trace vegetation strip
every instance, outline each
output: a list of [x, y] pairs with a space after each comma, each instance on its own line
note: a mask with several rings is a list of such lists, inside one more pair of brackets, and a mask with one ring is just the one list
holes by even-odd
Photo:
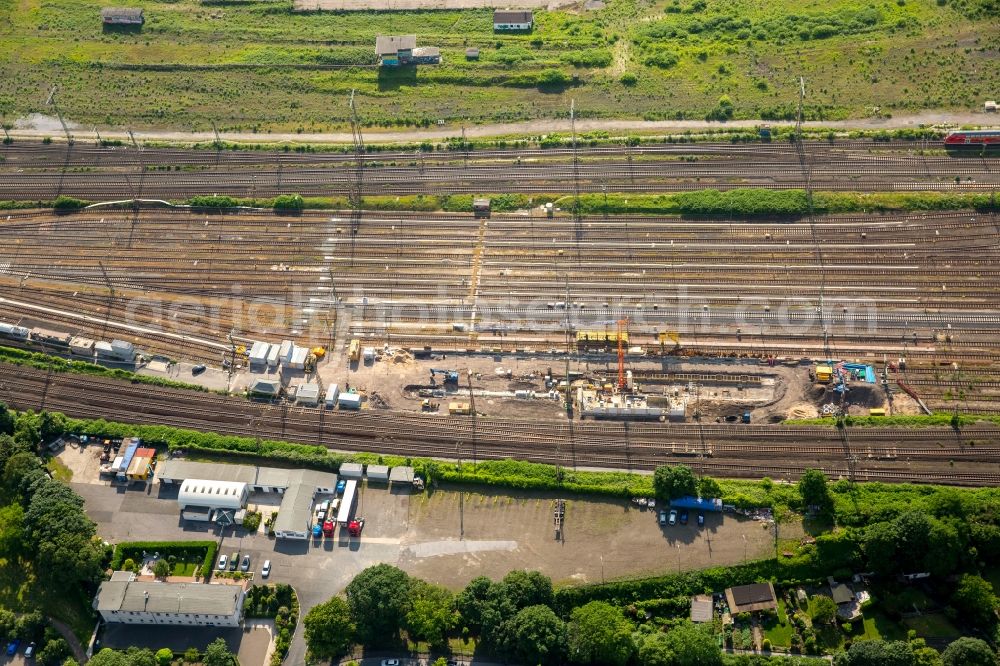
[[[765, 216], [801, 217], [810, 213], [808, 193], [799, 189], [777, 190], [747, 188], [722, 191], [711, 189], [687, 192], [659, 194], [581, 194], [580, 199], [581, 212], [588, 215], [609, 214], [676, 215], [695, 217], [728, 216], [758, 217]], [[817, 214], [868, 213], [960, 210], [994, 211], [1000, 209], [995, 194], [927, 192], [895, 193], [813, 192], [812, 211]], [[222, 210], [242, 207], [274, 209], [278, 214], [306, 210], [343, 210], [351, 208], [346, 197], [302, 197], [295, 193], [268, 199], [242, 198], [223, 196], [198, 196], [182, 203], [193, 208]], [[407, 196], [365, 196], [362, 201], [362, 209], [375, 211], [472, 212], [473, 195], [411, 195]], [[550, 201], [567, 210], [574, 204], [569, 194], [552, 193], [527, 195], [509, 194], [481, 194], [491, 200], [491, 208], [498, 213], [540, 206]], [[0, 209], [36, 208], [42, 205], [66, 212], [80, 209], [94, 202], [64, 197], [51, 202], [0, 202]]]

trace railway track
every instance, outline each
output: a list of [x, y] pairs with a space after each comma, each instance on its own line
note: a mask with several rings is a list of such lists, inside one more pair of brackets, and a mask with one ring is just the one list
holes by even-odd
[[[888, 429], [850, 430], [846, 442], [842, 432], [823, 428], [654, 426], [641, 424], [585, 424], [520, 422], [500, 419], [448, 419], [393, 412], [343, 413], [250, 402], [234, 397], [174, 390], [91, 377], [55, 374], [0, 363], [0, 397], [17, 408], [48, 409], [86, 418], [103, 418], [134, 423], [155, 423], [242, 436], [295, 441], [334, 449], [482, 460], [512, 457], [568, 466], [647, 470], [664, 463], [686, 461], [717, 475], [793, 478], [805, 468], [819, 466], [834, 476], [848, 475], [848, 456], [856, 479], [978, 485], [1000, 485], [1000, 429], [994, 427], [900, 431]], [[700, 456], [710, 450], [711, 458]]]
[[[1000, 159], [919, 154], [920, 145], [814, 142], [799, 148], [793, 145], [679, 144], [625, 148], [586, 148], [577, 162], [566, 149], [414, 153], [395, 153], [364, 156], [362, 174], [364, 193], [377, 194], [388, 188], [396, 194], [469, 193], [496, 191], [502, 182], [504, 191], [530, 193], [565, 192], [574, 180], [584, 192], [686, 191], [711, 187], [726, 189], [735, 187], [804, 188], [861, 191], [921, 191], [925, 190], [992, 191], [1000, 184]], [[15, 144], [2, 150], [0, 197], [12, 199], [47, 198], [64, 195], [95, 199], [139, 197], [180, 198], [204, 194], [224, 194], [243, 197], [268, 197], [291, 191], [310, 196], [344, 195], [353, 188], [358, 175], [350, 155], [337, 153], [318, 154], [144, 150], [63, 147], [32, 151]]]

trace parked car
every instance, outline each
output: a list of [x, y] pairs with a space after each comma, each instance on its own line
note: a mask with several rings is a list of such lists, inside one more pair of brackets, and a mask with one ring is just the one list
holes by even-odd
[[229, 565], [230, 571], [235, 571], [239, 564], [239, 553], [234, 551], [230, 557]]
[[270, 573], [271, 568], [271, 564], [270, 560], [265, 560], [262, 568], [261, 573], [262, 578], [268, 578]]
[[222, 554], [219, 559], [217, 567], [220, 571], [226, 570], [228, 562], [228, 557], [224, 554]]
[[206, 371], [207, 367], [208, 366], [201, 364], [192, 367], [192, 374], [197, 375], [202, 373]]
[[697, 524], [699, 527], [704, 526], [705, 522], [705, 517], [703, 513], [699, 513], [697, 516]]
[[24, 656], [26, 659], [30, 659], [34, 656], [36, 644], [35, 642], [31, 642], [24, 652]]
[[345, 489], [346, 485], [346, 480], [342, 479], [339, 479], [336, 485], [336, 493], [339, 495], [343, 493]]
[[400, 666], [400, 660], [396, 659], [390, 659], [381, 661], [381, 666]]
[[250, 568], [251, 560], [249, 555], [244, 555], [242, 560], [240, 564], [240, 570], [243, 572], [248, 572]]
[[689, 518], [689, 512], [686, 510], [681, 510], [679, 517], [681, 525], [687, 525]]
[[6, 653], [9, 656], [14, 656], [17, 652], [20, 645], [20, 639], [15, 639], [9, 642], [7, 646]]
[[665, 526], [667, 523], [667, 511], [662, 508], [659, 512], [658, 522], [660, 526]]
[[677, 521], [677, 510], [670, 510], [669, 514], [668, 523], [671, 527], [672, 526], [676, 525]]

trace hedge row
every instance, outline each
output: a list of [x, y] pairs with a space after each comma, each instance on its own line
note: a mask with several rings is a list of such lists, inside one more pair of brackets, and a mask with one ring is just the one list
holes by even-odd
[[0, 346], [0, 362], [31, 367], [54, 372], [64, 372], [117, 379], [143, 384], [205, 392], [210, 392], [208, 388], [198, 385], [185, 383], [158, 377], [143, 375], [123, 369], [115, 369], [84, 361], [67, 359], [40, 352], [34, 352], [17, 348]]
[[[1000, 415], [955, 414], [949, 413], [937, 412], [931, 415], [903, 415], [879, 417], [861, 416], [846, 417], [840, 422], [844, 425], [854, 427], [939, 427], [956, 426], [961, 427], [975, 424], [981, 422], [1000, 424]], [[785, 421], [786, 425], [837, 426], [839, 421], [835, 418], [826, 418], [798, 419]]]
[[217, 546], [216, 541], [180, 541], [176, 542], [140, 541], [138, 542], [123, 542], [116, 545], [110, 566], [111, 570], [120, 570], [123, 563], [126, 559], [131, 559], [137, 563], [143, 561], [143, 553], [155, 552], [164, 558], [172, 555], [180, 559], [192, 556], [203, 556], [203, 562], [201, 568], [201, 576], [206, 579], [214, 569]]
[[800, 566], [789, 566], [775, 559], [767, 559], [729, 567], [723, 567], [663, 576], [559, 588], [556, 592], [554, 604], [558, 613], [565, 616], [575, 608], [593, 601], [603, 601], [619, 606], [638, 605], [645, 600], [666, 600], [662, 603], [673, 605], [678, 598], [687, 598], [696, 594], [707, 594], [730, 587], [772, 580], [777, 585], [801, 584], [821, 580], [828, 572], [811, 563]]

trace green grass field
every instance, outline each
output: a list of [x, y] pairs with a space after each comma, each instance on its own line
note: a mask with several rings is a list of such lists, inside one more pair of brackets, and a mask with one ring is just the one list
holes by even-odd
[[[797, 100], [799, 75], [807, 77], [807, 117], [829, 119], [871, 115], [874, 105], [891, 114], [928, 108], [978, 110], [1000, 76], [998, 0], [898, 0], [870, 3], [857, 0], [808, 0], [784, 4], [754, 0], [609, 0], [604, 10], [536, 12], [536, 29], [528, 35], [493, 35], [490, 10], [294, 14], [289, 1], [202, 3], [198, 0], [140, 1], [148, 19], [141, 32], [103, 32], [97, 0], [0, 0], [0, 110], [6, 122], [30, 112], [53, 113], [45, 104], [51, 82], [60, 84], [58, 100], [65, 117], [84, 125], [210, 130], [213, 118], [223, 130], [312, 132], [344, 127], [349, 91], [357, 89], [361, 120], [370, 125], [423, 125], [441, 120], [507, 121], [567, 115], [570, 98], [575, 98], [580, 116], [659, 119], [716, 117], [791, 118]], [[372, 61], [377, 33], [416, 33], [419, 45], [441, 46], [445, 64], [380, 73], [372, 68], [323, 69], [323, 65], [361, 65]], [[466, 46], [479, 46], [483, 55], [478, 63], [464, 60]]]

